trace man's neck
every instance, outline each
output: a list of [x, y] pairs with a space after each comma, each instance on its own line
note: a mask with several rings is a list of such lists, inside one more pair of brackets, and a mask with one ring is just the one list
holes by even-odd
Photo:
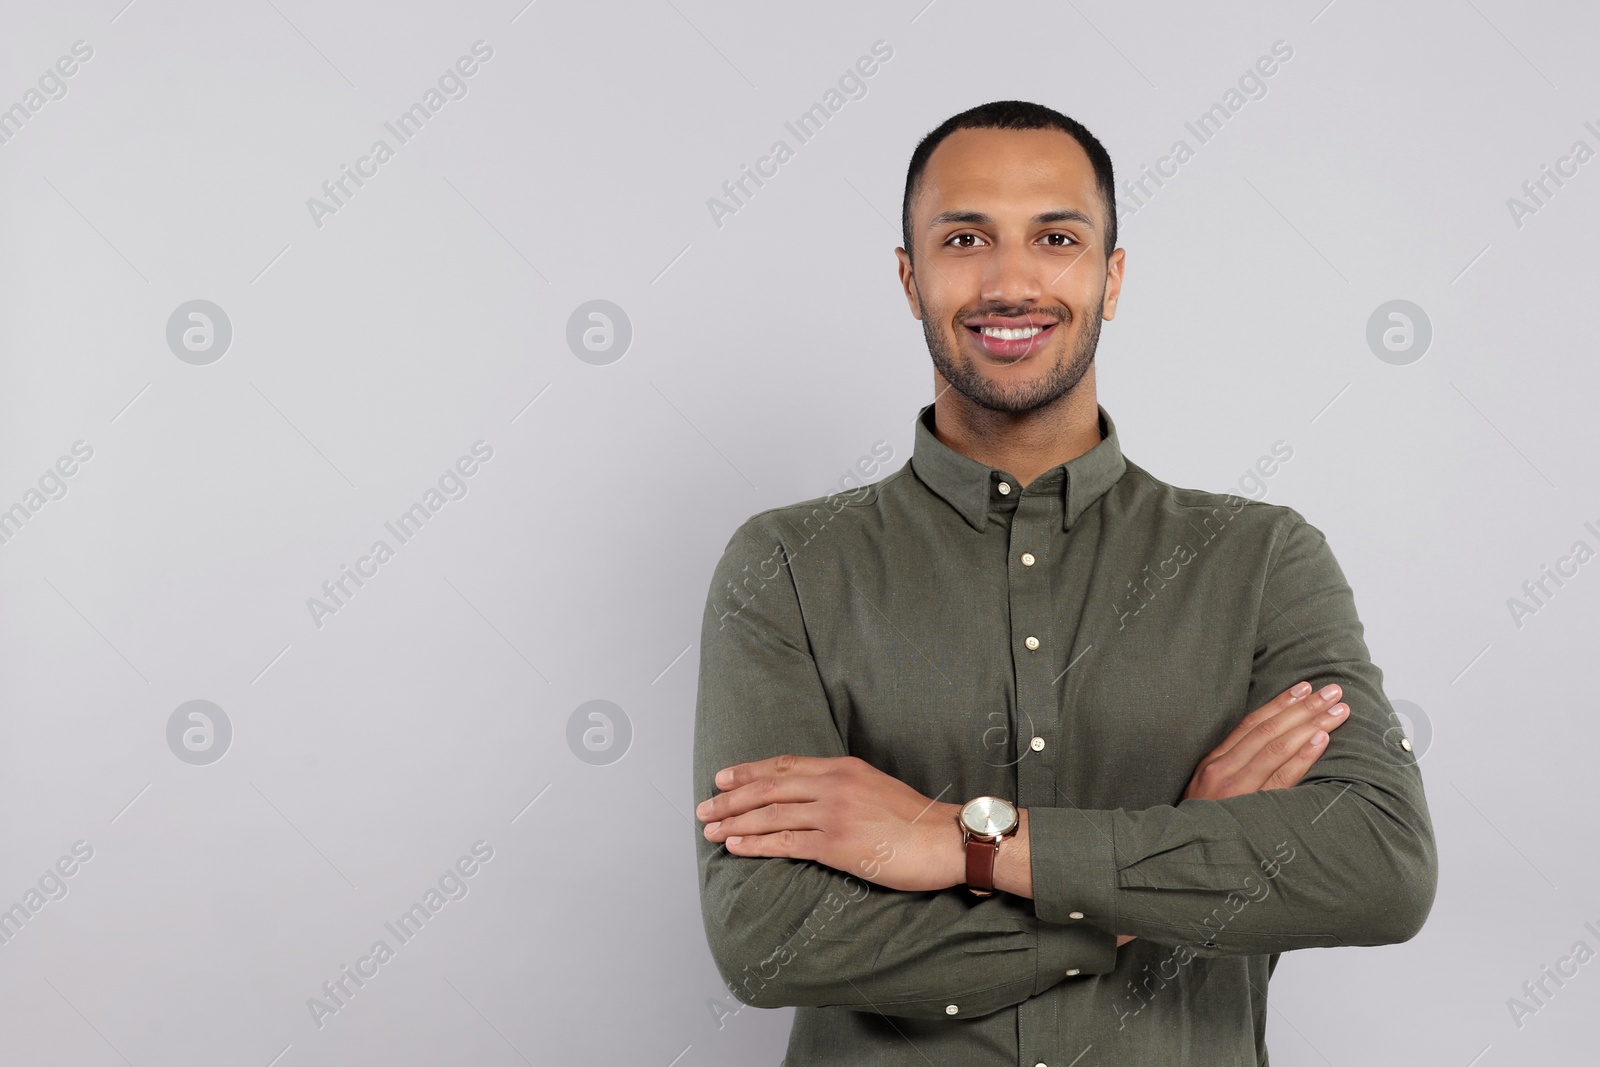
[[935, 371], [935, 437], [948, 447], [985, 465], [1012, 473], [1023, 488], [1045, 471], [1084, 454], [1102, 441], [1092, 370], [1072, 390], [1050, 406], [1023, 413], [998, 412], [976, 405], [952, 389]]

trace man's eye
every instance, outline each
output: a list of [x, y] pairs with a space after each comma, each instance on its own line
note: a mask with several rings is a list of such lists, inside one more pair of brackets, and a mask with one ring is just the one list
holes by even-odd
[[946, 243], [953, 244], [957, 247], [975, 247], [972, 245], [966, 245], [956, 243], [964, 241], [970, 240], [975, 242], [979, 240], [978, 235], [969, 233], [953, 235]]
[[1070, 235], [1059, 233], [1045, 235], [1045, 240], [1048, 241], [1059, 238], [1061, 242], [1054, 247], [1065, 247], [1074, 242]]

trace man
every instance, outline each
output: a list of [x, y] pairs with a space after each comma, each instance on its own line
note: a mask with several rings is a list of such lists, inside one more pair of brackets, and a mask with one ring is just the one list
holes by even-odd
[[797, 1005], [785, 1065], [1264, 1065], [1267, 980], [1285, 949], [1402, 942], [1418, 932], [1435, 897], [1436, 853], [1419, 772], [1366, 648], [1351, 592], [1321, 532], [1291, 508], [1170, 486], [1125, 458], [1110, 415], [1096, 402], [1094, 356], [1101, 320], [1113, 319], [1123, 279], [1110, 158], [1082, 125], [1040, 105], [998, 101], [952, 117], [917, 146], [907, 175], [898, 273], [934, 360], [935, 401], [919, 413], [911, 462], [872, 486], [753, 515], [733, 536], [715, 572], [704, 621], [694, 757], [702, 911], [714, 960], [733, 994], [746, 1005]]

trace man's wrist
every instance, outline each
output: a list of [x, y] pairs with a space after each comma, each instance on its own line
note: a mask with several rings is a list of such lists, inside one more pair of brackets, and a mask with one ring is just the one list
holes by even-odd
[[958, 819], [962, 804], [938, 803], [927, 813], [941, 829], [933, 839], [936, 844], [939, 869], [943, 872], [940, 879], [952, 887], [960, 887], [966, 885], [966, 864], [964, 836]]
[[1029, 809], [1018, 807], [1018, 826], [1016, 832], [1001, 840], [995, 862], [994, 881], [996, 890], [1031, 899], [1033, 894], [1033, 882], [1031, 866], [1031, 850], [1029, 840]]
[[[1028, 842], [1028, 810], [1018, 807], [1018, 830], [1000, 841], [994, 867], [994, 890], [1028, 898], [1032, 897], [1031, 857]], [[940, 868], [946, 872], [940, 880], [948, 880], [949, 886], [966, 886], [966, 855], [964, 837], [959, 821], [960, 804], [937, 804], [928, 815], [938, 814], [938, 821], [949, 829], [937, 837]]]

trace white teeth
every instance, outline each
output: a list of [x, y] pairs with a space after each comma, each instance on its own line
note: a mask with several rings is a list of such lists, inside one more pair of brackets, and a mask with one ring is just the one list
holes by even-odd
[[981, 331], [984, 335], [1005, 340], [1014, 340], [1025, 339], [1036, 335], [1042, 331], [1044, 327], [1011, 328], [991, 327], [982, 327]]

